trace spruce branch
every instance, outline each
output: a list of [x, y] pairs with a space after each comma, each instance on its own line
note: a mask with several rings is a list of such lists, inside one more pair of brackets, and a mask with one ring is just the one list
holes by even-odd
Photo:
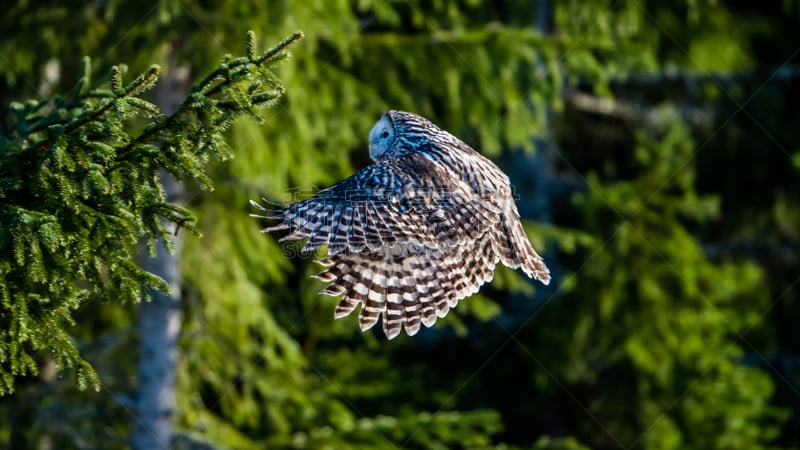
[[82, 59], [74, 97], [36, 100], [9, 105], [10, 118], [0, 130], [0, 396], [14, 391], [14, 377], [37, 374], [39, 352], [47, 351], [54, 356], [60, 371], [75, 367], [78, 386], [100, 388], [96, 373], [80, 355], [68, 331], [74, 313], [89, 299], [127, 302], [140, 300], [153, 287], [165, 291], [169, 288], [162, 280], [132, 263], [141, 239], [153, 250], [156, 241], [169, 235], [165, 221], [197, 233], [196, 218], [187, 210], [167, 201], [158, 173], [163, 167], [180, 180], [190, 180], [210, 190], [214, 183], [203, 171], [211, 157], [222, 160], [232, 157], [232, 150], [225, 144], [222, 132], [235, 119], [245, 114], [257, 118], [257, 108], [275, 103], [285, 90], [271, 69], [286, 58], [288, 47], [303, 35], [297, 32], [259, 56], [253, 32], [247, 34], [244, 57], [227, 57], [191, 91], [174, 114], [167, 116], [143, 97], [158, 81], [159, 67], [155, 64], [126, 83], [124, 65], [113, 66], [101, 83], [93, 87], [90, 58]]

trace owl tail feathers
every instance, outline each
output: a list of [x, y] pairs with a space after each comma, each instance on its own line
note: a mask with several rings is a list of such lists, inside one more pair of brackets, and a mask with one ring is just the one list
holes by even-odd
[[545, 285], [549, 285], [551, 279], [549, 270], [543, 260], [532, 247], [528, 244], [528, 251], [525, 255], [525, 260], [521, 263], [521, 268], [527, 276], [538, 280]]
[[551, 279], [549, 270], [544, 262], [542, 257], [533, 249], [521, 223], [519, 220], [509, 226], [511, 230], [508, 248], [513, 252], [512, 260], [515, 265], [509, 266], [515, 268], [519, 267], [529, 277], [540, 281], [545, 285], [549, 285]]

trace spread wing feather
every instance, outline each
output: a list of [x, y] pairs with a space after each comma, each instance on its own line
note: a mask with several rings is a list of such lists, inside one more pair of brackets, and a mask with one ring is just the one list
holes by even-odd
[[494, 252], [492, 234], [487, 234], [467, 245], [443, 247], [404, 254], [398, 252], [353, 254], [343, 253], [328, 258], [319, 262], [327, 268], [314, 278], [331, 283], [321, 294], [341, 297], [335, 311], [335, 319], [347, 316], [360, 306], [359, 323], [361, 330], [367, 330], [374, 326], [380, 318], [384, 332], [390, 340], [396, 337], [404, 329], [408, 335], [415, 335], [423, 325], [429, 327], [455, 307], [460, 300], [477, 292], [482, 285], [493, 278], [494, 269], [500, 257]]
[[[311, 198], [295, 203], [273, 216], [255, 216], [277, 220], [278, 224], [265, 228], [262, 232], [285, 230], [290, 232], [280, 241], [310, 238], [302, 250], [312, 251], [327, 244], [329, 255], [335, 255], [345, 251], [359, 253], [366, 247], [372, 249], [395, 244], [411, 244], [433, 249], [442, 244], [454, 245], [476, 239], [499, 221], [496, 202], [491, 199], [476, 202], [469, 186], [439, 167], [422, 155], [412, 154], [405, 158], [371, 165]], [[254, 206], [265, 211], [270, 210], [252, 201]]]
[[326, 268], [314, 277], [330, 284], [320, 293], [340, 297], [334, 313], [336, 319], [357, 311], [360, 329], [369, 330], [380, 321], [387, 338], [392, 339], [404, 331], [413, 336], [424, 326], [429, 327], [443, 317], [463, 299], [477, 292], [483, 284], [492, 280], [497, 262], [519, 269], [548, 285], [551, 276], [542, 259], [531, 246], [520, 221], [507, 176], [494, 164], [451, 135], [438, 130], [446, 148], [425, 139], [417, 141], [415, 149], [397, 158], [381, 160], [312, 197], [279, 209], [266, 199], [267, 205], [250, 202], [266, 214], [253, 216], [278, 221], [261, 232], [287, 231], [280, 241], [307, 240], [303, 248], [307, 253], [327, 245], [328, 257], [318, 262]]

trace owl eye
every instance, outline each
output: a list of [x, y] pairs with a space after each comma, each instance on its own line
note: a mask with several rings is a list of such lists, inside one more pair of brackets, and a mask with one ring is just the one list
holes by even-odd
[[389, 136], [389, 132], [388, 131], [384, 131], [381, 136], [385, 139], [386, 138]]

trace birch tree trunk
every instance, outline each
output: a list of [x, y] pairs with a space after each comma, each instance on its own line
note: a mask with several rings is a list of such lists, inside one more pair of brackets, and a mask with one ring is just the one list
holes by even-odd
[[[141, 264], [144, 269], [164, 279], [170, 286], [170, 294], [153, 290], [151, 301], [142, 303], [140, 309], [139, 327], [140, 335], [137, 391], [131, 440], [131, 447], [135, 450], [167, 449], [171, 446], [175, 408], [175, 384], [178, 355], [177, 342], [180, 331], [182, 312], [179, 265], [181, 246], [181, 236], [173, 234], [174, 253], [170, 255], [163, 241], [158, 243], [156, 257], [145, 256]], [[163, 113], [170, 114], [176, 110], [188, 90], [189, 80], [189, 71], [187, 67], [177, 67], [171, 44], [166, 46], [167, 64], [156, 90], [155, 102]], [[183, 186], [163, 169], [160, 174], [169, 201], [178, 204], [185, 203]], [[174, 224], [167, 227], [174, 232]]]

